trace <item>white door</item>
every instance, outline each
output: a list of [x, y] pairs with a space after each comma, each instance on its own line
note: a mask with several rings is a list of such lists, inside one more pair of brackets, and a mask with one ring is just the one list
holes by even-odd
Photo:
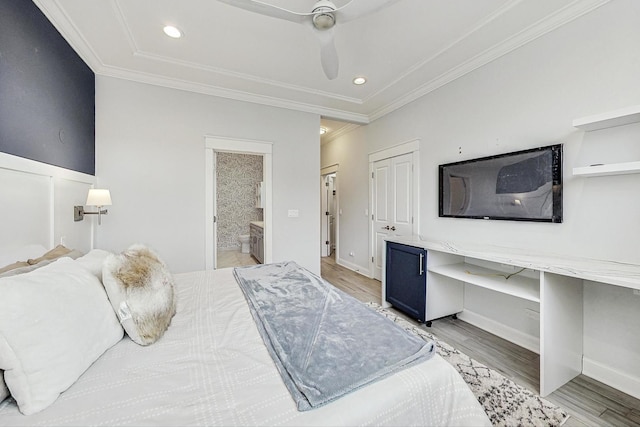
[[377, 161], [373, 165], [372, 177], [373, 183], [372, 188], [373, 210], [372, 214], [373, 274], [375, 279], [381, 280], [382, 272], [382, 254], [384, 239], [391, 235], [411, 235], [413, 231], [413, 172], [412, 153]]
[[330, 248], [329, 235], [329, 217], [330, 213], [329, 210], [329, 176], [323, 176], [321, 182], [321, 256], [326, 257], [330, 255], [329, 248]]
[[336, 174], [333, 173], [322, 177], [321, 186], [321, 257], [332, 256], [332, 251], [335, 245], [335, 220], [336, 198], [335, 184]]
[[328, 254], [330, 257], [335, 249], [336, 243], [336, 221], [337, 193], [336, 184], [337, 176], [338, 175], [334, 174], [329, 177], [328, 207], [329, 214], [328, 218], [329, 222], [328, 226], [329, 230], [328, 235], [329, 246], [328, 250]]

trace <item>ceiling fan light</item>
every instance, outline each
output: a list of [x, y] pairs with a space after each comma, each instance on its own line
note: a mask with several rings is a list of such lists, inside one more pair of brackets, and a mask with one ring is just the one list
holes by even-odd
[[315, 27], [320, 30], [325, 30], [331, 28], [335, 25], [335, 20], [334, 16], [330, 13], [321, 12], [314, 15], [313, 18], [313, 23]]

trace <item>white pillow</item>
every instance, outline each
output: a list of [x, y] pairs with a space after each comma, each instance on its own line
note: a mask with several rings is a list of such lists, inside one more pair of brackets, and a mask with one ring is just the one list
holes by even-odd
[[5, 381], [21, 412], [26, 415], [40, 411], [54, 402], [61, 393], [71, 386], [96, 359], [123, 337], [123, 331], [114, 314], [104, 290], [98, 279], [83, 267], [70, 258], [61, 258], [55, 262], [30, 273], [0, 279], [0, 369], [4, 370]]
[[120, 255], [113, 254], [108, 256], [103, 265], [102, 279], [103, 283], [114, 310], [117, 314], [127, 334], [136, 343], [142, 345], [149, 345], [159, 340], [169, 326], [176, 309], [176, 305], [173, 278], [164, 264], [154, 252], [145, 246], [137, 244], [130, 247]]
[[102, 268], [104, 260], [112, 253], [105, 250], [97, 249], [93, 249], [86, 254], [76, 259], [76, 262], [80, 264], [87, 269], [99, 279], [102, 281]]

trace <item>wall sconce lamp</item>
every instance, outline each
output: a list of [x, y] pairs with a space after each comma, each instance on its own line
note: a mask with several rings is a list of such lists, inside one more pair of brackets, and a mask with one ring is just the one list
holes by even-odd
[[102, 210], [102, 207], [112, 205], [109, 189], [89, 189], [86, 205], [91, 206], [96, 206], [98, 211], [92, 212], [85, 211], [83, 206], [74, 206], [74, 221], [81, 221], [84, 219], [84, 215], [91, 214], [98, 214], [98, 224], [101, 225], [101, 215], [104, 215], [108, 213], [107, 209]]

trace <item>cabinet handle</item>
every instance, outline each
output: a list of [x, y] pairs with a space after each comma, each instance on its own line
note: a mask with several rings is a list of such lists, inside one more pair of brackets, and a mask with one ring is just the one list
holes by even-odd
[[419, 254], [419, 270], [420, 268], [419, 274], [420, 276], [423, 275], [424, 272], [423, 265], [424, 258], [424, 254], [420, 253], [422, 254]]

